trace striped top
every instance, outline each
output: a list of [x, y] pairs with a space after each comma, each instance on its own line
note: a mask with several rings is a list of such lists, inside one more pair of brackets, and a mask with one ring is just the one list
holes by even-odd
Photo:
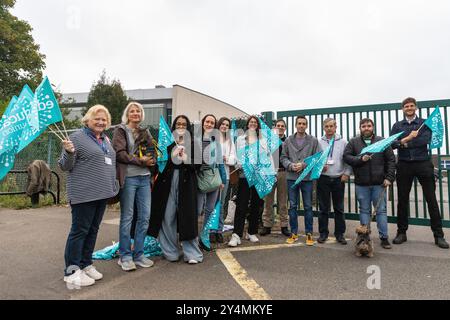
[[[74, 143], [75, 153], [67, 153], [64, 148], [58, 163], [60, 167], [63, 171], [68, 171], [67, 180], [67, 193], [70, 204], [76, 204], [112, 198], [119, 192], [119, 185], [116, 179], [116, 154], [108, 138], [103, 133], [102, 136], [104, 142], [105, 150], [91, 137], [82, 129], [70, 134], [70, 140]], [[111, 158], [111, 164], [106, 163], [105, 157]]]

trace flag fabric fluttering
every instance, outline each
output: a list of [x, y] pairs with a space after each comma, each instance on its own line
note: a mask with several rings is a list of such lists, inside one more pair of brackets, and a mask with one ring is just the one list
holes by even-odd
[[316, 153], [315, 154], [308, 157], [303, 160], [306, 164], [307, 165], [305, 169], [303, 170], [301, 174], [297, 179], [294, 184], [291, 188], [293, 188], [297, 185], [307, 176], [317, 163], [319, 160], [322, 154], [322, 151]]
[[25, 85], [15, 103], [8, 106], [8, 113], [2, 117], [3, 121], [0, 130], [0, 180], [14, 167], [15, 156], [18, 152], [19, 146], [23, 137], [23, 131], [29, 126], [27, 117], [30, 112], [31, 104], [33, 97], [32, 90], [26, 85]]
[[230, 131], [230, 136], [231, 140], [234, 144], [236, 143], [237, 135], [237, 130], [236, 123], [235, 119], [232, 119]]
[[211, 230], [218, 230], [219, 226], [219, 221], [221, 209], [221, 203], [219, 198], [218, 200], [213, 211], [210, 215], [208, 221], [205, 223], [201, 233], [200, 234], [200, 240], [204, 246], [211, 250], [211, 246], [209, 236]]
[[443, 144], [444, 132], [444, 127], [441, 114], [439, 110], [439, 106], [436, 106], [434, 110], [424, 123], [427, 127], [429, 127], [432, 132], [432, 136], [430, 144], [430, 149], [439, 148], [441, 148]]
[[260, 124], [261, 128], [262, 137], [267, 141], [267, 148], [269, 153], [271, 154], [273, 153], [281, 146], [282, 142], [278, 135], [273, 132], [265, 123], [262, 119], [259, 119]]
[[164, 171], [166, 165], [169, 158], [167, 149], [170, 145], [174, 143], [175, 141], [170, 129], [163, 116], [161, 114], [159, 122], [158, 141], [158, 145], [160, 152], [157, 158], [158, 170], [160, 173]]
[[403, 131], [402, 131], [387, 138], [379, 141], [368, 146], [362, 149], [359, 155], [362, 155], [366, 153], [377, 153], [382, 152], [386, 149], [396, 140], [405, 132]]
[[49, 81], [46, 76], [41, 83], [36, 89], [31, 102], [30, 112], [28, 116], [28, 126], [24, 129], [22, 139], [18, 151], [19, 152], [27, 146], [41, 134], [46, 130], [49, 125], [63, 121], [63, 117], [60, 108]]
[[315, 180], [319, 179], [322, 172], [327, 162], [330, 152], [333, 148], [335, 139], [334, 140], [334, 136], [329, 142], [327, 149], [325, 149], [314, 167], [312, 168], [311, 173], [311, 180]]

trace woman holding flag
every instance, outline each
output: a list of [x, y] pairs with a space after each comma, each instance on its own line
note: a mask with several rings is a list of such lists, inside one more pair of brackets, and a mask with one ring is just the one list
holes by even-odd
[[[145, 268], [151, 267], [154, 262], [144, 256], [144, 242], [148, 227], [150, 217], [151, 195], [150, 182], [151, 176], [150, 167], [155, 166], [155, 161], [154, 157], [150, 152], [150, 148], [152, 141], [152, 137], [148, 130], [140, 127], [141, 122], [145, 119], [145, 114], [142, 105], [136, 102], [130, 102], [125, 109], [122, 116], [122, 123], [114, 130], [113, 145], [117, 155], [117, 173], [121, 188], [120, 198], [121, 210], [119, 241], [120, 245], [119, 248], [120, 258], [118, 263], [124, 271], [131, 271], [136, 269], [136, 265]], [[130, 234], [135, 206], [136, 206], [137, 218], [134, 237], [134, 252], [131, 248], [131, 234]]]
[[[250, 174], [247, 178], [244, 172], [249, 168], [253, 168], [258, 166], [260, 148], [266, 148], [260, 139], [259, 135], [261, 129], [259, 119], [255, 116], [251, 116], [247, 121], [245, 129], [245, 135], [239, 136], [236, 142], [236, 146], [239, 160], [237, 166], [240, 170], [237, 196], [236, 204], [237, 203], [234, 222], [234, 231], [228, 245], [234, 248], [241, 243], [241, 239], [243, 235], [247, 212], [250, 211], [248, 232], [246, 238], [254, 243], [259, 242], [257, 235], [259, 219], [259, 208], [263, 205], [263, 201], [259, 196], [255, 186], [255, 181], [251, 181]], [[244, 156], [239, 157], [241, 151]], [[246, 159], [250, 163], [245, 163]], [[247, 157], [244, 155], [250, 155]]]
[[191, 126], [189, 119], [183, 115], [178, 115], [171, 126], [175, 141], [168, 146], [169, 157], [165, 167], [156, 180], [152, 195], [157, 201], [152, 201], [152, 212], [148, 234], [158, 238], [163, 255], [166, 259], [173, 262], [178, 261], [180, 257], [178, 239], [181, 243], [184, 256], [184, 261], [190, 264], [196, 264], [203, 261], [203, 255], [199, 247], [198, 238], [197, 197], [197, 180], [193, 156], [193, 147], [190, 130]]
[[96, 270], [92, 263], [92, 255], [95, 245], [100, 224], [102, 220], [108, 199], [117, 195], [119, 188], [116, 178], [115, 164], [116, 160], [116, 154], [109, 140], [104, 132], [111, 124], [111, 115], [103, 105], [96, 105], [91, 107], [82, 119], [85, 127], [70, 135], [69, 140], [63, 140], [63, 150], [58, 163], [61, 169], [68, 172], [67, 183], [67, 193], [72, 212], [72, 226], [67, 241], [65, 252], [65, 262], [66, 266], [64, 280], [69, 287], [74, 286], [80, 287], [93, 285], [95, 281], [102, 279], [103, 275]]

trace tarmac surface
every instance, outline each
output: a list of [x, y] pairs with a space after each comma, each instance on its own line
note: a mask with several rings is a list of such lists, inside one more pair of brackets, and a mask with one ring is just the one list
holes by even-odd
[[[330, 239], [327, 243], [307, 247], [303, 236], [296, 245], [285, 245], [286, 237], [275, 230], [270, 236], [260, 237], [260, 243], [254, 245], [244, 239], [241, 246], [230, 250], [226, 245], [204, 254], [204, 262], [197, 265], [189, 265], [181, 261], [173, 263], [159, 257], [154, 257], [155, 267], [125, 273], [117, 264], [117, 260], [95, 262], [96, 268], [104, 274], [104, 278], [91, 287], [69, 290], [63, 280], [64, 258], [64, 249], [71, 222], [70, 207], [47, 207], [38, 209], [20, 210], [0, 209], [0, 299], [62, 299], [66, 300], [121, 299], [209, 300], [294, 299], [298, 300], [315, 299], [450, 299], [450, 250], [439, 249], [435, 244], [429, 227], [410, 226], [407, 242], [401, 245], [394, 245], [391, 250], [382, 249], [376, 236], [376, 223], [372, 224], [376, 255], [372, 258], [358, 258], [353, 254], [355, 221], [347, 221], [347, 233], [348, 245], [344, 246]], [[98, 235], [96, 250], [106, 247], [118, 240], [118, 212], [108, 208]], [[389, 224], [390, 239], [395, 236], [396, 225]], [[304, 230], [303, 218], [299, 216], [300, 230]], [[333, 224], [330, 220], [330, 232], [333, 233]], [[316, 219], [314, 229], [317, 230]]]

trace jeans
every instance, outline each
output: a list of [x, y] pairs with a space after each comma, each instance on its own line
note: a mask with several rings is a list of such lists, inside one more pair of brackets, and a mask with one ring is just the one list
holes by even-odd
[[[151, 202], [150, 175], [144, 176], [126, 177], [125, 183], [120, 195], [121, 212], [119, 242], [119, 253], [122, 261], [129, 261], [133, 259], [139, 259], [144, 253], [144, 243], [149, 225]], [[134, 239], [134, 253], [131, 249], [131, 237], [130, 233], [133, 217], [134, 205], [136, 205], [137, 213], [137, 218]]]
[[441, 218], [438, 204], [435, 192], [436, 190], [434, 172], [434, 167], [431, 161], [421, 161], [411, 162], [399, 161], [397, 165], [397, 175], [398, 201], [398, 210], [397, 212], [398, 220], [397, 224], [398, 228], [398, 233], [406, 233], [408, 226], [408, 218], [409, 196], [414, 177], [417, 177], [422, 187], [430, 216], [432, 231], [435, 237], [444, 237]]
[[198, 200], [198, 214], [199, 216], [204, 209], [204, 218], [203, 227], [205, 226], [214, 210], [219, 194], [219, 189], [216, 190], [208, 193], [206, 193], [198, 192], [197, 198]]
[[288, 209], [291, 232], [294, 234], [298, 234], [298, 215], [299, 193], [301, 190], [304, 210], [305, 232], [312, 234], [313, 230], [313, 222], [312, 201], [313, 185], [312, 181], [303, 181], [301, 182], [293, 188], [292, 187], [296, 181], [292, 180], [287, 180], [288, 188], [289, 210]]
[[367, 225], [372, 221], [370, 220], [372, 209], [372, 205], [375, 207], [379, 202], [379, 200], [383, 191], [385, 193], [382, 200], [379, 205], [376, 215], [377, 226], [379, 234], [380, 239], [388, 239], [388, 225], [387, 220], [386, 197], [386, 191], [382, 185], [366, 186], [355, 185], [356, 192], [356, 196], [359, 204], [360, 220], [361, 224]]
[[341, 177], [333, 178], [325, 175], [321, 175], [318, 182], [317, 191], [319, 202], [319, 232], [321, 236], [328, 237], [329, 233], [328, 225], [329, 219], [329, 213], [331, 210], [331, 198], [333, 203], [334, 218], [335, 224], [335, 230], [334, 235], [337, 237], [343, 236], [346, 230], [344, 210], [344, 203], [345, 183], [341, 182]]
[[72, 218], [72, 223], [70, 233], [69, 233], [65, 249], [65, 263], [66, 267], [65, 271], [65, 275], [68, 276], [79, 269], [83, 269], [88, 266], [92, 265], [92, 254], [94, 250], [98, 232], [105, 210], [107, 202], [107, 199], [72, 205], [71, 204]]
[[225, 216], [225, 203], [227, 196], [230, 181], [228, 179], [227, 181], [223, 189], [223, 190], [220, 191], [221, 211], [220, 217], [219, 220], [219, 226], [217, 232], [218, 233], [222, 233], [223, 231], [224, 222]]

